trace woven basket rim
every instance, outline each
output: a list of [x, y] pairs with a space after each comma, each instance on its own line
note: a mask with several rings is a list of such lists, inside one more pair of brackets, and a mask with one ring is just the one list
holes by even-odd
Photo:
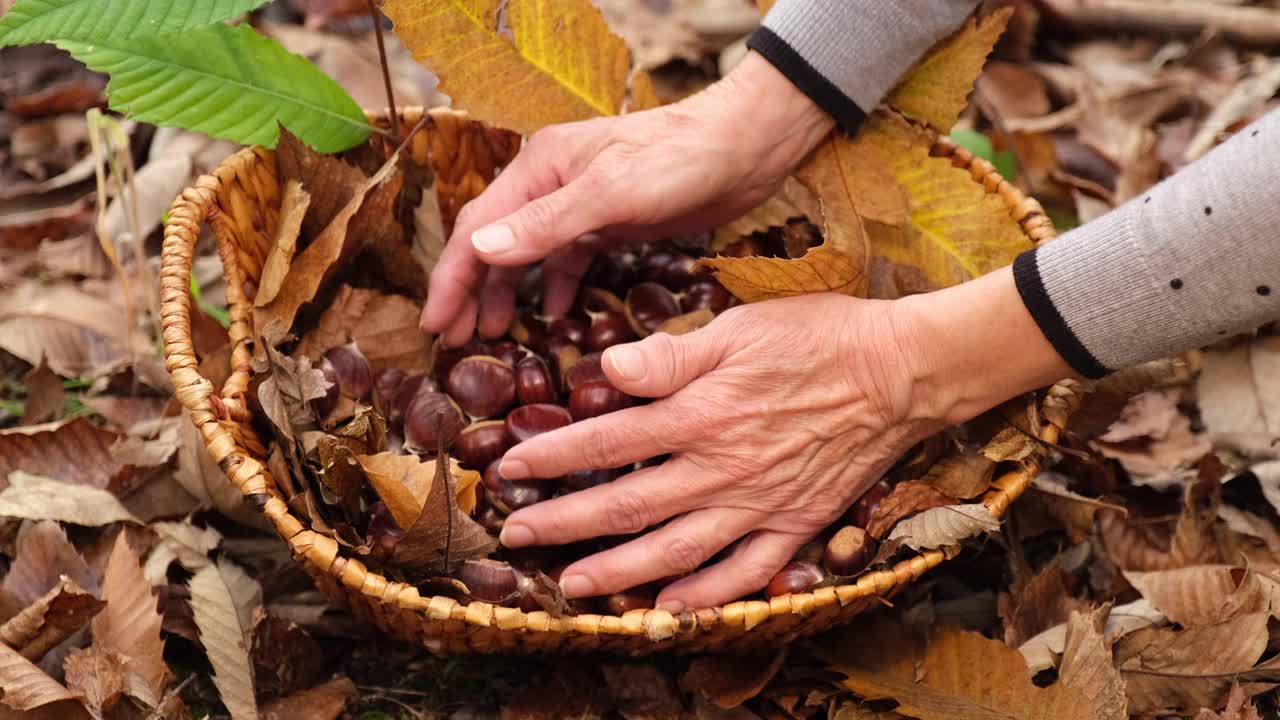
[[[340, 548], [335, 540], [319, 533], [291, 512], [265, 465], [227, 426], [249, 421], [249, 410], [231, 397], [245, 387], [224, 387], [221, 398], [213, 392], [213, 383], [200, 374], [191, 339], [189, 281], [195, 242], [204, 223], [213, 224], [227, 279], [229, 303], [244, 302], [234, 258], [218, 229], [220, 214], [218, 192], [223, 185], [245, 176], [252, 164], [270, 161], [274, 152], [257, 146], [240, 149], [181, 193], [172, 204], [165, 229], [161, 269], [162, 328], [166, 363], [178, 398], [205, 439], [206, 447], [226, 475], [261, 511], [294, 552], [294, 557], [376, 604], [384, 603], [424, 616], [428, 621], [461, 622], [466, 626], [533, 633], [642, 636], [655, 648], [677, 649], [680, 636], [695, 635], [718, 624], [743, 625], [744, 633], [777, 613], [808, 613], [819, 607], [889, 597], [947, 559], [941, 549], [923, 551], [888, 568], [862, 574], [853, 583], [761, 600], [741, 600], [721, 606], [684, 611], [677, 616], [663, 610], [633, 610], [621, 616], [594, 614], [554, 618], [544, 611], [529, 612], [477, 602], [464, 605], [446, 596], [422, 597], [415, 586], [389, 580]], [[1080, 399], [1081, 385], [1068, 379], [1050, 388], [1042, 403], [1044, 421], [1036, 434], [1042, 442], [1020, 466], [995, 477], [981, 501], [998, 519], [1029, 485]], [[931, 156], [949, 158], [954, 167], [965, 168], [985, 192], [999, 197], [1032, 245], [1046, 242], [1057, 234], [1040, 204], [1004, 179], [993, 165], [925, 127], [932, 140]], [[410, 107], [398, 112], [400, 123], [411, 126], [425, 114], [468, 120], [467, 113], [446, 108], [427, 110]], [[230, 332], [234, 346], [244, 346], [252, 336], [247, 320], [233, 321]], [[386, 123], [386, 113], [367, 111], [371, 120]], [[1047, 412], [1051, 405], [1062, 411]]]

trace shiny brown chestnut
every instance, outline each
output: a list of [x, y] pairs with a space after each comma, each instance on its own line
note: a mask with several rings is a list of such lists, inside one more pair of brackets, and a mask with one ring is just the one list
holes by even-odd
[[771, 598], [787, 594], [805, 592], [812, 589], [826, 578], [822, 569], [812, 563], [793, 561], [787, 565], [771, 579], [766, 588], [766, 595]]
[[586, 285], [602, 287], [625, 287], [634, 283], [636, 278], [637, 257], [634, 252], [626, 251], [616, 252], [596, 255], [584, 276], [583, 280]]
[[355, 399], [362, 399], [368, 396], [373, 387], [372, 373], [367, 359], [354, 343], [332, 348], [325, 352], [320, 362], [320, 368], [328, 377], [331, 370], [342, 394]]
[[846, 512], [845, 517], [849, 524], [865, 529], [869, 524], [871, 518], [874, 514], [880, 503], [891, 491], [891, 487], [883, 481], [879, 481], [868, 489]]
[[512, 441], [518, 444], [538, 435], [564, 427], [572, 423], [573, 419], [569, 411], [561, 406], [544, 403], [519, 406], [508, 414], [505, 421], [508, 434]]
[[513, 481], [500, 478], [498, 492], [488, 496], [490, 502], [501, 512], [508, 514], [550, 499], [555, 495], [555, 481], [539, 480], [527, 480]]
[[591, 382], [608, 380], [602, 368], [602, 352], [592, 352], [582, 356], [580, 361], [574, 364], [565, 377], [567, 391], [571, 392], [580, 385]]
[[474, 519], [490, 534], [496, 536], [501, 533], [505, 520], [505, 516], [493, 506], [489, 501], [477, 505]]
[[471, 354], [464, 347], [449, 348], [437, 347], [433, 365], [429, 375], [442, 384], [455, 364]]
[[646, 585], [629, 589], [605, 597], [605, 606], [612, 615], [621, 615], [629, 611], [640, 609], [652, 609], [656, 601], [656, 593], [652, 587]]
[[691, 257], [682, 253], [666, 250], [656, 250], [646, 255], [640, 262], [642, 276], [645, 280], [659, 283], [674, 291], [680, 291], [696, 278], [696, 261]]
[[485, 558], [465, 561], [459, 570], [457, 577], [467, 588], [473, 599], [493, 604], [502, 604], [515, 599], [518, 585], [518, 575], [515, 569], [505, 562]]
[[625, 304], [625, 315], [631, 329], [640, 337], [646, 337], [665, 321], [681, 313], [680, 306], [674, 294], [664, 286], [653, 282], [645, 282], [632, 287], [627, 294]]
[[334, 410], [341, 396], [340, 388], [335, 372], [332, 368], [321, 365], [319, 368], [327, 384], [324, 395], [310, 400], [310, 406], [319, 418], [324, 419]]
[[374, 374], [373, 379], [373, 405], [384, 418], [389, 418], [393, 401], [400, 386], [408, 374], [403, 369], [393, 367], [384, 369]]
[[435, 381], [426, 373], [411, 374], [404, 378], [397, 388], [388, 409], [388, 421], [394, 422], [402, 420], [410, 405], [420, 393], [438, 393], [438, 387]]
[[519, 361], [515, 366], [515, 378], [517, 399], [523, 405], [554, 402], [556, 395], [555, 384], [546, 363], [539, 356], [527, 356]]
[[574, 389], [570, 396], [569, 407], [570, 414], [575, 421], [579, 421], [613, 412], [630, 407], [632, 398], [605, 381], [596, 381], [583, 384]]
[[413, 452], [428, 454], [436, 452], [439, 443], [443, 439], [443, 445], [447, 448], [452, 446], [466, 425], [466, 420], [461, 410], [455, 402], [445, 394], [437, 392], [422, 392], [417, 394], [403, 416], [406, 447]]
[[864, 529], [850, 525], [842, 528], [827, 542], [823, 558], [823, 565], [829, 573], [839, 576], [852, 576], [864, 570], [873, 558], [876, 547], [876, 543]]
[[[595, 613], [600, 610], [600, 598], [586, 597], [588, 598], [577, 598], [567, 599], [566, 603], [571, 613], [578, 615]], [[564, 571], [569, 565], [569, 563], [562, 563], [552, 567], [547, 573], [548, 577], [554, 582], [559, 583]]]
[[522, 348], [517, 343], [510, 341], [496, 341], [490, 345], [490, 355], [514, 367], [521, 359], [529, 356], [529, 353]]
[[564, 387], [569, 371], [582, 359], [582, 353], [580, 349], [565, 338], [559, 337], [549, 339], [546, 357], [548, 368], [552, 375], [553, 383], [558, 387]]
[[396, 546], [405, 535], [405, 531], [398, 526], [386, 505], [380, 501], [372, 505], [367, 532], [367, 543], [384, 557], [389, 557], [393, 552]]
[[612, 469], [597, 469], [571, 472], [560, 479], [561, 492], [575, 492], [611, 482], [621, 475], [621, 470], [614, 468]]
[[709, 277], [704, 277], [691, 282], [684, 291], [680, 300], [681, 308], [686, 313], [701, 309], [706, 309], [716, 314], [721, 313], [733, 305], [735, 298], [719, 281]]
[[573, 317], [562, 317], [554, 320], [549, 325], [548, 332], [553, 337], [561, 337], [576, 345], [582, 345], [588, 328], [588, 323]]
[[635, 335], [625, 313], [617, 311], [606, 311], [593, 316], [591, 325], [587, 331], [583, 344], [589, 351], [600, 352], [611, 346], [635, 340]]
[[547, 323], [530, 311], [523, 311], [513, 321], [508, 331], [509, 336], [520, 344], [530, 349], [536, 353], [543, 353], [546, 349], [546, 344], [550, 336]]
[[511, 445], [504, 420], [487, 420], [473, 423], [462, 431], [453, 447], [453, 456], [463, 465], [472, 469], [483, 470], [490, 464], [501, 457]]
[[513, 405], [516, 393], [515, 374], [511, 366], [494, 357], [481, 355], [464, 358], [450, 371], [446, 385], [447, 392], [469, 416], [477, 419], [499, 417]]
[[593, 317], [599, 314], [607, 312], [623, 312], [625, 303], [615, 294], [600, 287], [585, 287], [580, 291], [577, 303], [577, 311], [589, 317]]

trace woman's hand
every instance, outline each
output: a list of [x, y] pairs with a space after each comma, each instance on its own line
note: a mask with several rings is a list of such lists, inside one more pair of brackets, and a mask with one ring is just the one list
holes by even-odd
[[[670, 453], [670, 460], [606, 484], [522, 509], [508, 517], [500, 540], [509, 547], [565, 543], [600, 536], [645, 533], [639, 537], [566, 568], [560, 581], [568, 597], [601, 595], [697, 570], [663, 589], [658, 604], [668, 610], [716, 605], [759, 589], [816, 533], [831, 523], [912, 444], [949, 423], [964, 420], [1014, 395], [1069, 375], [1069, 370], [1040, 333], [1019, 298], [1007, 269], [951, 290], [894, 302], [861, 300], [830, 294], [798, 297], [732, 308], [703, 329], [681, 337], [660, 334], [606, 351], [603, 364], [611, 383], [633, 396], [661, 398], [653, 403], [590, 419], [521, 443], [506, 453], [499, 470], [507, 479], [550, 478], [580, 470], [616, 467]], [[720, 563], [697, 571], [711, 556], [738, 542]]]
[[528, 265], [544, 259], [545, 313], [560, 316], [569, 310], [580, 278], [601, 240], [668, 236], [706, 228], [741, 215], [766, 199], [805, 156], [833, 128], [833, 121], [761, 56], [751, 53], [723, 80], [679, 103], [646, 112], [550, 127], [534, 135], [514, 160], [483, 194], [463, 208], [441, 259], [431, 275], [428, 299], [422, 318], [423, 329], [440, 334], [447, 345], [460, 345], [470, 338], [478, 322], [481, 334], [494, 338], [507, 330], [514, 312], [514, 293]]

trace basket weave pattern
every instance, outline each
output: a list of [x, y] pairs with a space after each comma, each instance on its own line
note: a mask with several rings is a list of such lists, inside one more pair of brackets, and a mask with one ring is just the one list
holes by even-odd
[[[844, 622], [903, 588], [946, 559], [943, 550], [927, 551], [887, 569], [864, 574], [853, 584], [761, 600], [744, 601], [672, 615], [660, 610], [636, 610], [621, 616], [591, 615], [560, 617], [473, 602], [465, 606], [448, 597], [423, 597], [413, 585], [392, 581], [342, 552], [336, 540], [311, 530], [306, 521], [292, 514], [265, 464], [265, 449], [252, 425], [247, 395], [251, 379], [252, 301], [278, 219], [282, 192], [273, 150], [250, 148], [238, 152], [182, 193], [173, 203], [165, 230], [161, 276], [162, 323], [166, 360], [175, 390], [223, 472], [267, 518], [323, 592], [363, 621], [372, 622], [384, 631], [441, 653], [602, 651], [636, 654], [661, 651], [692, 652], [773, 646]], [[408, 150], [414, 162], [432, 165], [447, 224], [467, 201], [479, 194], [518, 149], [518, 137], [486, 128], [456, 111], [433, 110]], [[219, 391], [199, 371], [191, 334], [189, 283], [195, 245], [205, 224], [211, 227], [225, 272], [232, 347], [230, 375]], [[998, 518], [1027, 487], [1081, 399], [1081, 386], [1068, 380], [1048, 390], [1042, 402], [1041, 447], [1017, 469], [996, 477], [982, 501]], [[1056, 231], [1038, 203], [1001, 178], [993, 166], [940, 137], [930, 153], [966, 170], [987, 192], [999, 195], [1032, 244], [1051, 240]], [[424, 117], [421, 108], [402, 111], [399, 126], [407, 129]]]

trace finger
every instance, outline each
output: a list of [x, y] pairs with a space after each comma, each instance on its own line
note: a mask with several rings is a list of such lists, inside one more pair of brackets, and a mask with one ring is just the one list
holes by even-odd
[[659, 466], [640, 470], [608, 483], [536, 504], [511, 514], [504, 523], [500, 541], [508, 547], [522, 547], [530, 545], [557, 545], [595, 537], [636, 533], [676, 515], [697, 508], [709, 493], [710, 483], [691, 483], [691, 475], [698, 471], [689, 462], [676, 458]]
[[644, 536], [574, 563], [564, 570], [560, 581], [566, 596], [572, 598], [611, 594], [662, 578], [693, 572], [708, 559], [753, 528], [760, 518], [759, 513], [733, 508], [711, 508], [691, 512]]
[[510, 266], [530, 264], [539, 261], [584, 235], [617, 221], [626, 206], [624, 201], [611, 196], [622, 189], [615, 183], [603, 177], [603, 172], [589, 170], [556, 191], [533, 199], [511, 214], [476, 231], [472, 237], [472, 243], [479, 258], [490, 265]]
[[429, 278], [427, 300], [420, 319], [420, 326], [425, 332], [442, 334], [455, 322], [467, 299], [472, 297], [474, 289], [481, 286], [489, 268], [477, 259], [469, 242], [448, 242]]
[[543, 312], [550, 316], [557, 317], [566, 315], [572, 307], [581, 280], [595, 255], [591, 250], [575, 244], [547, 258], [542, 267], [544, 290]]
[[626, 409], [582, 421], [532, 438], [516, 445], [504, 455], [499, 471], [503, 477], [514, 480], [533, 478], [555, 478], [574, 471], [621, 467], [657, 456], [678, 452], [701, 437], [700, 428], [682, 426], [682, 418], [688, 416], [668, 401]]
[[715, 330], [709, 327], [685, 335], [673, 336], [666, 333], [656, 333], [638, 342], [610, 347], [603, 353], [602, 366], [608, 378], [617, 388], [630, 395], [640, 397], [665, 397], [681, 389], [694, 380], [714, 370], [723, 359], [729, 347], [717, 339]]
[[478, 301], [473, 297], [469, 296], [464, 299], [462, 306], [453, 319], [440, 336], [445, 347], [458, 347], [470, 340], [473, 334], [478, 307]]
[[510, 327], [514, 313], [516, 290], [527, 270], [524, 266], [515, 268], [491, 268], [480, 298], [479, 331], [483, 337], [492, 339], [503, 335]]
[[714, 607], [736, 599], [765, 587], [777, 572], [785, 566], [804, 543], [804, 539], [797, 535], [768, 531], [757, 531], [742, 540], [725, 560], [674, 582], [662, 590], [657, 599], [657, 607], [676, 613], [686, 608]]

